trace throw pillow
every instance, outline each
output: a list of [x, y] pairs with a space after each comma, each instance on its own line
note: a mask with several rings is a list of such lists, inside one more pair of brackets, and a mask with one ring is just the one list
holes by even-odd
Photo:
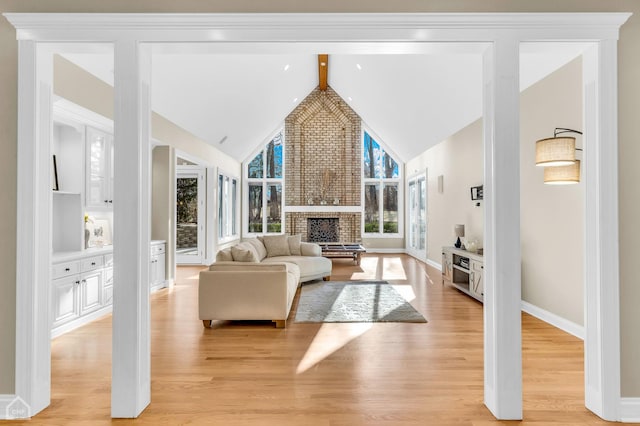
[[288, 256], [291, 254], [290, 252], [287, 235], [268, 235], [263, 237], [263, 241], [266, 248], [268, 257], [284, 256]]
[[257, 238], [250, 238], [252, 239], [248, 239], [244, 242], [251, 244], [256, 250], [258, 257], [259, 261], [261, 261], [265, 258], [267, 257], [267, 251], [263, 243]]
[[216, 262], [227, 261], [233, 261], [233, 258], [230, 247], [219, 251], [216, 255]]
[[291, 255], [300, 256], [301, 254], [301, 248], [300, 250], [301, 242], [301, 236], [299, 233], [298, 235], [288, 236], [288, 242], [290, 253]]
[[250, 262], [257, 263], [260, 261], [257, 253], [255, 249], [251, 244], [245, 243], [240, 243], [230, 248], [234, 261], [245, 262]]

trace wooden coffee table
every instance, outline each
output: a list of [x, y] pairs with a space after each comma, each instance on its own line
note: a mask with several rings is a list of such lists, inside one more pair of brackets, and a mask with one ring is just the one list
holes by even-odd
[[323, 256], [329, 258], [351, 258], [359, 267], [361, 260], [361, 254], [366, 252], [365, 248], [362, 245], [354, 243], [346, 244], [348, 243], [317, 243], [321, 246]]

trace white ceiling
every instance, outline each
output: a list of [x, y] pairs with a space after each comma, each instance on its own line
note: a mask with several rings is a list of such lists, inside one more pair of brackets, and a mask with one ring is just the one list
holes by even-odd
[[[176, 46], [153, 54], [152, 71], [152, 102], [154, 111], [240, 161], [244, 161], [283, 123], [284, 119], [318, 84], [317, 53], [231, 53], [209, 52], [205, 50], [177, 52]], [[476, 45], [469, 47], [443, 45], [420, 54], [331, 54], [329, 58], [329, 85], [360, 115], [363, 120], [401, 160], [406, 161], [448, 137], [480, 117], [482, 108], [482, 49]], [[581, 54], [587, 46], [576, 43], [527, 43], [521, 45], [521, 66], [520, 85], [523, 90]], [[83, 53], [63, 56], [110, 84], [114, 84], [112, 55]]]

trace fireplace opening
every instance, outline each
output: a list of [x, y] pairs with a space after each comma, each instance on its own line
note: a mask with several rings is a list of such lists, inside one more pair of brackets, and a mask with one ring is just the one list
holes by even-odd
[[339, 242], [339, 218], [307, 218], [307, 240], [310, 242]]

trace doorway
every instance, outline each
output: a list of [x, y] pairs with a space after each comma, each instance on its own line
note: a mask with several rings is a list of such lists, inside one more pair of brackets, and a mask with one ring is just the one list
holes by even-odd
[[408, 188], [409, 209], [408, 214], [408, 240], [407, 249], [409, 254], [421, 260], [426, 261], [427, 257], [427, 171], [423, 173], [415, 176], [409, 179]]
[[178, 165], [176, 171], [176, 264], [203, 264], [206, 233], [205, 235], [205, 204], [206, 200], [205, 179], [205, 169], [197, 165]]

